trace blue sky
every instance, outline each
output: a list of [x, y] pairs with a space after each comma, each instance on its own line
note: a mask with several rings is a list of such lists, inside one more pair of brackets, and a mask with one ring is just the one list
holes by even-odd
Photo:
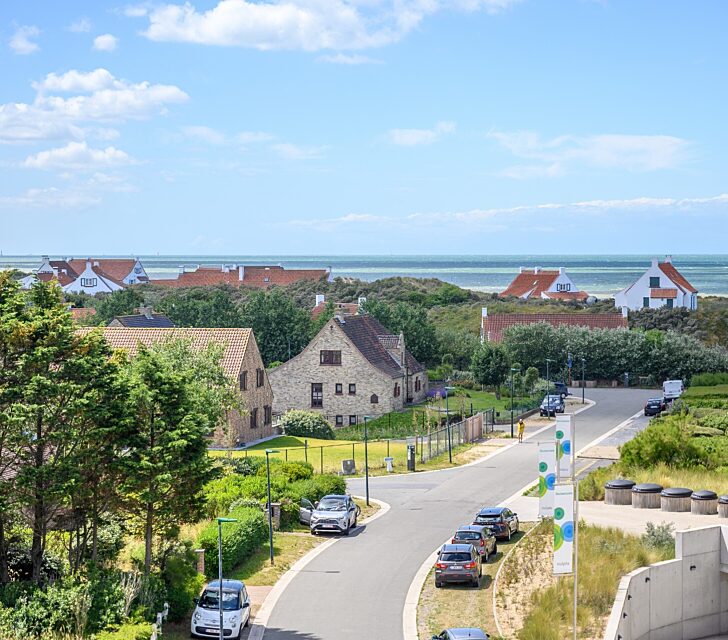
[[188, 3], [6, 0], [0, 6], [0, 246], [3, 253], [337, 254], [632, 253], [725, 253], [728, 236], [728, 127], [724, 126], [728, 91], [728, 4], [721, 1], [453, 0], [192, 0]]

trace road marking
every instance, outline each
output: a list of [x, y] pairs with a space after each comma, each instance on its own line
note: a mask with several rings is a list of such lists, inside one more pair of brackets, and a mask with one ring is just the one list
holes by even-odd
[[[296, 562], [276, 583], [263, 602], [252, 624], [248, 640], [262, 640], [271, 614], [281, 596], [294, 577], [319, 555], [342, 538], [337, 537], [327, 540], [310, 551]], [[370, 523], [386, 514], [392, 507], [387, 503], [370, 497], [370, 502], [377, 504], [380, 508], [375, 514], [361, 521], [360, 526]]]

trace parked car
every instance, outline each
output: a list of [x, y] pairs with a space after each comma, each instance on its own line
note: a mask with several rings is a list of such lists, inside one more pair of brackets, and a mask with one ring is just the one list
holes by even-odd
[[563, 382], [555, 382], [551, 384], [553, 384], [554, 392], [562, 397], [562, 399], [565, 398], [571, 394], [569, 390], [567, 385]]
[[648, 399], [644, 407], [644, 416], [653, 416], [658, 415], [665, 410], [666, 406], [665, 401], [661, 398], [652, 398]]
[[488, 640], [489, 638], [488, 634], [481, 630], [476, 628], [453, 628], [442, 631], [439, 635], [433, 635], [431, 640], [463, 640], [467, 639], [480, 640]]
[[472, 544], [482, 557], [484, 562], [487, 562], [490, 556], [497, 554], [497, 541], [495, 535], [494, 530], [488, 526], [471, 524], [459, 527], [456, 532], [451, 541], [454, 544]]
[[306, 499], [302, 499], [299, 508], [299, 517], [302, 523], [309, 524], [311, 533], [315, 535], [322, 531], [338, 532], [344, 535], [349, 535], [350, 531], [357, 526], [357, 522], [361, 509], [350, 496], [332, 494], [323, 497], [319, 502], [313, 504]]
[[[222, 583], [223, 627], [224, 637], [239, 638], [242, 633], [242, 629], [248, 625], [250, 616], [250, 600], [244, 583], [238, 580], [226, 580]], [[205, 586], [200, 597], [194, 599], [195, 607], [191, 618], [190, 633], [193, 638], [219, 638], [219, 611], [220, 585], [219, 580], [214, 580]]]
[[510, 540], [512, 535], [519, 531], [519, 522], [517, 514], [505, 507], [485, 507], [477, 513], [474, 520], [474, 524], [479, 525], [486, 525], [494, 530], [496, 538]]
[[550, 394], [545, 396], [540, 406], [540, 416], [555, 416], [556, 413], [564, 413], [565, 409], [565, 404], [561, 395]]
[[479, 587], [482, 571], [481, 556], [472, 544], [445, 544], [438, 553], [438, 557], [435, 567], [435, 587], [439, 588], [444, 584], [450, 582], [468, 582], [474, 587]]

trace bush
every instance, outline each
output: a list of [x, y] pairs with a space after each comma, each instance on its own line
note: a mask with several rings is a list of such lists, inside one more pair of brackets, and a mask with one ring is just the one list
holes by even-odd
[[699, 465], [703, 462], [701, 449], [692, 438], [692, 430], [688, 424], [685, 416], [670, 416], [665, 418], [659, 418], [652, 421], [649, 427], [640, 433], [632, 440], [624, 444], [620, 450], [622, 465], [626, 467], [648, 467], [663, 463], [678, 468], [682, 468]]
[[691, 386], [715, 386], [724, 384], [728, 384], [728, 372], [720, 372], [718, 373], [705, 373], [694, 375], [691, 380]]
[[699, 418], [698, 421], [699, 426], [719, 430], [725, 433], [728, 429], [728, 414], [709, 414]]
[[145, 622], [128, 622], [116, 628], [105, 630], [100, 633], [96, 634], [96, 640], [147, 640], [151, 637], [152, 629], [151, 623]]
[[642, 537], [642, 541], [647, 547], [655, 549], [674, 549], [675, 542], [672, 533], [675, 526], [671, 523], [664, 522], [658, 526], [649, 521], [646, 525], [646, 530]]
[[205, 581], [204, 577], [196, 571], [196, 555], [192, 549], [190, 542], [179, 545], [166, 559], [162, 576], [166, 586], [167, 600], [169, 607], [169, 620], [173, 622], [182, 620], [193, 606], [193, 598], [197, 597], [200, 592]]
[[[283, 461], [276, 459], [271, 459], [271, 478], [278, 477], [283, 477], [288, 482], [293, 482], [312, 478], [314, 474], [313, 464], [301, 461]], [[264, 464], [257, 472], [258, 476], [266, 477], [267, 471]]]
[[[268, 528], [264, 514], [259, 510], [248, 508], [241, 508], [231, 512], [230, 517], [237, 519], [237, 522], [225, 523], [222, 529], [222, 571], [228, 573], [236, 566], [252, 554], [266, 539], [268, 535]], [[214, 521], [202, 531], [198, 539], [199, 547], [205, 549], [205, 556], [206, 574], [210, 579], [216, 575], [218, 568], [217, 556], [218, 552], [218, 525]]]
[[346, 491], [346, 484], [344, 478], [333, 474], [318, 475], [308, 480], [303, 480], [292, 483], [285, 488], [285, 496], [291, 499], [294, 503], [298, 504], [301, 498], [305, 498], [313, 502], [320, 500], [323, 496], [330, 494], [344, 494]]
[[236, 473], [243, 476], [256, 475], [261, 467], [265, 467], [265, 456], [247, 456], [243, 457], [221, 458], [224, 465], [230, 468]]
[[335, 439], [333, 430], [330, 424], [322, 415], [318, 413], [299, 410], [291, 410], [284, 414], [281, 423], [284, 434], [289, 436], [315, 438], [320, 439]]
[[206, 502], [205, 510], [208, 517], [213, 518], [228, 512], [232, 503], [244, 496], [244, 490], [246, 477], [235, 474], [227, 474], [210, 482], [205, 485], [203, 492]]

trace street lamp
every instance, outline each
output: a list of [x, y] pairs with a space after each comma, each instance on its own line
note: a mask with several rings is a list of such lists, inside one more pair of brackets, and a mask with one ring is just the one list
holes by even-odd
[[365, 454], [365, 491], [366, 505], [370, 507], [369, 492], [369, 480], [368, 457], [368, 429], [367, 424], [370, 416], [364, 416], [364, 432]]
[[268, 512], [269, 535], [270, 561], [272, 567], [274, 563], [273, 534], [272, 519], [272, 507], [271, 490], [270, 467], [270, 454], [280, 453], [278, 450], [270, 449], [266, 449], [266, 459], [267, 481]]
[[512, 367], [510, 370], [510, 374], [511, 400], [510, 404], [511, 424], [511, 438], [515, 437], [514, 436], [514, 418], [513, 414], [514, 392], [514, 385], [513, 376], [514, 372], [519, 371], [521, 369]]
[[446, 394], [445, 393], [446, 405], [446, 424], [448, 440], [448, 445], [449, 461], [452, 465], [452, 442], [450, 426], [449, 417], [449, 391], [456, 389], [451, 386], [446, 386], [444, 387]]
[[554, 360], [546, 357], [547, 382], [547, 401], [548, 403], [548, 398], [550, 395], [550, 374], [549, 369], [550, 363], [554, 362]]
[[583, 357], [581, 358], [582, 366], [582, 384], [581, 382], [582, 390], [582, 404], [585, 404], [585, 358]]
[[223, 611], [223, 580], [222, 557], [222, 523], [228, 523], [237, 522], [237, 519], [231, 518], [217, 517], [218, 529], [218, 566], [219, 588], [218, 606], [219, 610], [219, 640], [223, 640], [224, 636], [223, 626], [224, 622]]

